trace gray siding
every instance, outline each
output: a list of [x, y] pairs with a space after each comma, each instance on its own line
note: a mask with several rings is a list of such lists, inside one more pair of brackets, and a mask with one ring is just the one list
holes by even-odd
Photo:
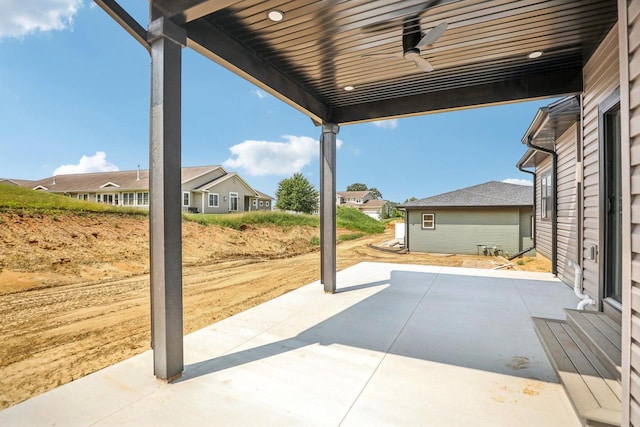
[[542, 219], [541, 210], [542, 203], [541, 202], [542, 198], [541, 183], [542, 176], [552, 171], [552, 160], [550, 156], [537, 165], [536, 172], [536, 227], [535, 231], [536, 235], [536, 249], [538, 253], [551, 260], [552, 258], [552, 219], [548, 218]]
[[[499, 244], [502, 249], [511, 253], [517, 252], [521, 244], [520, 220], [521, 214], [519, 208], [466, 208], [464, 209], [436, 209], [414, 210], [408, 211], [408, 220], [409, 250], [417, 252], [477, 254], [477, 243], [484, 243]], [[435, 230], [422, 229], [422, 213], [435, 213]]]
[[217, 169], [198, 177], [192, 179], [184, 184], [184, 188], [192, 189], [197, 188], [208, 183], [213, 181], [225, 175], [227, 173], [221, 168], [217, 168]]
[[[631, 287], [630, 292], [623, 289], [623, 299], [626, 295], [630, 300], [625, 300], [623, 323], [623, 346], [623, 371], [623, 391], [627, 392], [623, 398], [623, 422], [625, 422], [625, 412], [629, 409], [629, 422], [640, 427], [640, 344], [640, 277], [640, 34], [640, 0], [629, 0], [627, 14], [628, 25], [623, 30], [629, 37], [625, 40], [628, 50], [628, 59], [624, 56], [623, 65], [628, 64], [628, 72], [622, 85], [626, 86], [628, 77], [628, 121], [623, 120], [622, 127], [628, 130], [630, 148], [627, 153], [629, 157], [631, 178], [630, 183], [630, 200], [631, 208], [630, 223], [626, 233], [631, 236], [630, 247], [631, 253], [626, 262], [630, 262], [630, 272], [623, 274], [623, 281], [626, 274], [630, 274]], [[623, 119], [627, 115], [623, 108], [622, 114]], [[623, 287], [627, 287], [628, 282], [624, 280]], [[623, 131], [623, 150], [625, 144]], [[625, 372], [629, 373], [625, 381]], [[621, 99], [622, 104], [624, 108], [624, 99]], [[628, 409], [625, 405], [628, 401]]]
[[[611, 31], [584, 67], [583, 122], [583, 173], [584, 177], [583, 192], [583, 244], [585, 249], [593, 246], [601, 248], [600, 236], [599, 147], [598, 121], [599, 115], [599, 104], [619, 86], [618, 39], [617, 24]], [[586, 293], [596, 300], [600, 300], [600, 274], [597, 256], [594, 261], [583, 256], [584, 280], [583, 285]]]
[[556, 142], [557, 164], [557, 198], [558, 208], [557, 219], [558, 223], [557, 232], [557, 276], [566, 283], [573, 285], [574, 279], [574, 270], [567, 265], [569, 260], [578, 263], [579, 240], [577, 202], [576, 165], [577, 159], [576, 155], [577, 133], [578, 128], [577, 124], [567, 130]]
[[[245, 196], [250, 196], [255, 197], [255, 193], [251, 192], [242, 182], [241, 180], [235, 177], [233, 177], [216, 185], [210, 189], [210, 193], [215, 193], [219, 194], [219, 207], [208, 207], [208, 200], [205, 200], [205, 208], [204, 213], [229, 213], [230, 193], [234, 192], [238, 193], [238, 208], [237, 212], [243, 212], [245, 209]], [[207, 192], [204, 197], [208, 198]], [[201, 209], [201, 205], [199, 205], [199, 209]]]

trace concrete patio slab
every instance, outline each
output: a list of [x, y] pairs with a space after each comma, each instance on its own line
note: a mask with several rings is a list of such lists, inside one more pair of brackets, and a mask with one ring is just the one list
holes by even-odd
[[578, 301], [571, 289], [548, 274], [389, 264], [362, 263], [338, 273], [338, 293], [327, 296], [318, 281], [198, 331], [185, 337], [185, 370], [182, 378], [169, 385], [153, 379], [151, 352], [147, 352], [19, 404], [0, 412], [0, 426], [106, 426], [121, 425], [144, 426], [315, 425], [319, 426], [404, 425], [459, 426], [576, 426], [580, 425], [535, 335], [531, 316], [564, 318], [563, 307], [575, 307]]

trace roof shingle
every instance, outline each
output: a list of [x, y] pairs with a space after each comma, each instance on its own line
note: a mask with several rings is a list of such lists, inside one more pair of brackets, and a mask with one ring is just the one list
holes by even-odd
[[499, 206], [503, 207], [510, 206], [532, 206], [533, 202], [533, 190], [531, 186], [518, 185], [494, 181], [485, 183], [417, 200], [399, 205], [398, 207], [410, 209], [414, 208], [429, 207], [478, 207]]

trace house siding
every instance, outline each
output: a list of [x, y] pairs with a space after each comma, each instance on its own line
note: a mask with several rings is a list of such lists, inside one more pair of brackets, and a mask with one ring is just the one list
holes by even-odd
[[[520, 221], [521, 213], [519, 208], [495, 208], [427, 209], [408, 210], [408, 219], [409, 251], [421, 252], [471, 254], [477, 254], [477, 243], [485, 243], [498, 244], [504, 250], [514, 254], [519, 250], [521, 243]], [[435, 230], [426, 230], [422, 229], [422, 213], [435, 213]]]
[[[234, 177], [224, 181], [209, 190], [210, 192], [219, 194], [219, 207], [208, 207], [208, 200], [205, 201], [205, 213], [230, 213], [229, 206], [230, 198], [228, 193], [233, 192], [238, 193], [238, 208], [237, 212], [243, 212], [245, 209], [245, 196], [250, 196], [255, 197], [254, 193], [249, 193], [245, 185], [238, 179]], [[204, 196], [208, 199], [208, 193], [204, 192]]]
[[552, 160], [550, 155], [538, 164], [536, 171], [536, 228], [535, 232], [536, 236], [536, 252], [549, 259], [552, 259], [552, 233], [553, 223], [551, 218], [542, 219], [542, 194], [541, 187], [542, 177], [546, 174], [552, 172]]
[[[601, 299], [600, 290], [599, 249], [602, 244], [600, 240], [600, 200], [599, 151], [600, 147], [598, 122], [599, 118], [599, 105], [605, 99], [619, 86], [619, 68], [618, 29], [616, 24], [584, 67], [583, 74], [584, 85], [583, 102], [583, 122], [582, 126], [583, 142], [583, 246], [586, 250], [583, 256], [583, 285], [585, 293], [597, 300]], [[585, 255], [590, 247], [595, 247], [597, 255], [594, 260]]]
[[[622, 32], [628, 36], [622, 40], [621, 46], [624, 50], [621, 63], [623, 67], [623, 87], [621, 99], [623, 159], [623, 175], [626, 167], [630, 167], [630, 198], [626, 203], [630, 203], [630, 211], [622, 211], [628, 222], [623, 225], [623, 249], [631, 250], [622, 255], [629, 254], [628, 258], [623, 259], [623, 327], [623, 423], [640, 426], [640, 390], [637, 385], [640, 384], [640, 306], [640, 33], [640, 0], [632, 0], [618, 3], [622, 5], [626, 4], [628, 9], [621, 11], [622, 21], [625, 25]], [[627, 140], [630, 147], [624, 146]], [[630, 241], [624, 239], [630, 235]]]
[[533, 214], [532, 209], [520, 209], [520, 242], [519, 251], [529, 248], [533, 246], [532, 231], [532, 223], [531, 219]]
[[576, 173], [578, 130], [577, 124], [568, 129], [556, 142], [557, 166], [557, 276], [567, 284], [573, 285], [575, 273], [573, 268], [568, 266], [568, 260], [578, 263], [579, 240], [578, 219], [578, 199], [576, 177]]

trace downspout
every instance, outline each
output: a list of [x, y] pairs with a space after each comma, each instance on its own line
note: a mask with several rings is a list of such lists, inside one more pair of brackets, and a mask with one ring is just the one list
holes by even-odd
[[557, 275], [557, 153], [553, 150], [546, 149], [546, 148], [534, 145], [531, 141], [533, 137], [529, 136], [526, 142], [527, 147], [542, 152], [552, 155], [552, 176], [554, 189], [553, 206], [552, 229], [552, 274]]
[[533, 183], [533, 220], [532, 239], [533, 248], [536, 249], [536, 229], [535, 225], [536, 219], [536, 215], [537, 187], [536, 185], [537, 173], [534, 171], [525, 170], [521, 163], [517, 164], [518, 169], [522, 172], [527, 173], [532, 175]]
[[577, 306], [577, 310], [583, 310], [586, 305], [596, 305], [596, 301], [591, 298], [586, 294], [583, 293], [582, 284], [583, 274], [581, 266], [577, 263], [569, 259], [568, 265], [573, 268], [575, 273], [574, 278], [574, 292], [577, 297], [581, 299]]

